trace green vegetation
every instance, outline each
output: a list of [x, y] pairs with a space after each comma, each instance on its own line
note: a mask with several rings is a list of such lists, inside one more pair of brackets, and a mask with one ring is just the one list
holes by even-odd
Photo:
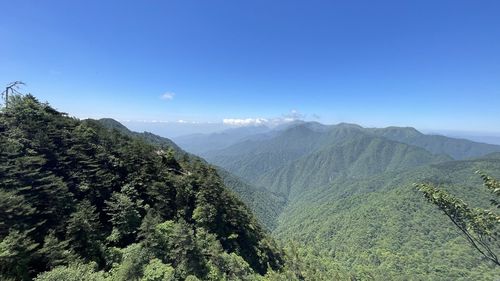
[[494, 280], [500, 273], [491, 263], [481, 258], [468, 244], [467, 240], [456, 230], [455, 226], [424, 200], [420, 194], [413, 187], [414, 182], [428, 182], [442, 185], [448, 192], [471, 200], [476, 206], [488, 206], [490, 197], [487, 191], [475, 188], [481, 183], [475, 176], [468, 176], [478, 169], [499, 176], [500, 160], [476, 160], [474, 161], [455, 161], [421, 167], [405, 172], [389, 172], [362, 180], [356, 179], [339, 179], [327, 186], [306, 191], [299, 195], [287, 205], [280, 217], [278, 226], [274, 232], [275, 237], [283, 241], [294, 240], [313, 248], [323, 258], [350, 269], [350, 273], [371, 280]]
[[269, 230], [273, 230], [277, 225], [277, 219], [286, 204], [286, 198], [280, 195], [261, 187], [260, 188], [252, 186], [244, 180], [228, 172], [221, 168], [217, 168], [218, 173], [223, 180], [225, 185], [237, 194], [237, 195], [254, 213], [260, 222]]
[[[500, 267], [500, 262], [497, 255], [500, 251], [500, 216], [496, 211], [482, 208], [472, 208], [468, 204], [445, 191], [437, 188], [431, 184], [418, 184], [417, 187], [431, 203], [435, 204], [453, 223], [464, 235], [473, 248], [477, 250], [483, 257]], [[481, 174], [484, 184], [493, 194], [493, 198], [490, 200], [495, 209], [500, 209], [500, 203], [498, 200], [500, 196], [500, 182], [490, 177], [485, 174]]]
[[[264, 225], [269, 230], [275, 229], [276, 224], [276, 220], [286, 202], [284, 197], [269, 191], [265, 188], [253, 186], [244, 180], [234, 175], [219, 167], [216, 167], [218, 174], [222, 179], [226, 187], [232, 190], [237, 197], [244, 202], [246, 206], [250, 207], [260, 223]], [[97, 122], [107, 128], [118, 131], [129, 136], [136, 137], [160, 149], [173, 149], [175, 157], [183, 159], [186, 161], [197, 161], [204, 162], [206, 161], [194, 155], [189, 154], [176, 145], [170, 139], [158, 136], [148, 132], [139, 133], [130, 131], [118, 121], [108, 118], [98, 119]], [[222, 139], [219, 134], [210, 135], [217, 140]], [[236, 136], [241, 136], [242, 132], [234, 130], [232, 132], [239, 132]], [[93, 120], [87, 120], [87, 122], [96, 122]], [[251, 132], [256, 132], [254, 128]], [[257, 132], [261, 132], [258, 128]]]
[[[411, 186], [416, 182], [428, 182], [442, 185], [451, 193], [471, 200], [480, 206], [488, 205], [488, 193], [477, 189], [477, 179], [468, 175], [479, 169], [497, 176], [500, 169], [498, 154], [499, 147], [442, 137], [428, 136], [409, 128], [366, 129], [356, 125], [344, 124], [325, 126], [315, 123], [300, 123], [283, 130], [268, 138], [249, 140], [207, 154], [209, 160], [238, 175], [285, 197], [286, 203], [279, 217], [273, 235], [281, 241], [297, 241], [301, 248], [305, 247], [315, 252], [320, 259], [349, 269], [348, 273], [362, 279], [389, 280], [407, 279], [428, 280], [493, 280], [500, 272], [484, 259], [480, 259], [463, 238], [445, 218], [431, 214], [436, 213]], [[427, 142], [428, 146], [411, 144], [408, 140], [416, 136]], [[451, 150], [454, 157], [476, 157], [476, 160], [456, 161], [448, 154]], [[424, 148], [435, 147], [434, 154]]]
[[[5, 280], [191, 280], [255, 280], [260, 281], [298, 280], [493, 280], [500, 275], [499, 267], [494, 266], [498, 249], [498, 214], [487, 209], [493, 203], [498, 208], [498, 201], [491, 201], [491, 192], [498, 197], [499, 183], [491, 177], [500, 177], [500, 159], [497, 148], [452, 140], [443, 143], [462, 143], [453, 147], [453, 153], [443, 146], [442, 138], [427, 138], [408, 128], [367, 129], [349, 124], [326, 126], [316, 123], [299, 123], [270, 132], [265, 137], [248, 135], [241, 141], [221, 150], [210, 152], [210, 159], [223, 168], [210, 166], [203, 160], [184, 151], [168, 139], [148, 133], [132, 132], [112, 119], [82, 121], [69, 117], [30, 96], [13, 96], [8, 106], [0, 114], [0, 279]], [[413, 183], [427, 183], [419, 189], [448, 216], [443, 216], [412, 187]], [[481, 179], [472, 173], [477, 170], [484, 171], [482, 178], [489, 189], [480, 189]], [[419, 145], [410, 143], [416, 136], [429, 142]], [[475, 157], [475, 159], [457, 161], [452, 158]], [[470, 248], [471, 241], [480, 246]], [[265, 229], [272, 230], [273, 239]], [[468, 198], [466, 203], [456, 198]], [[259, 218], [260, 224], [249, 209]]]
[[226, 190], [215, 169], [196, 159], [177, 159], [172, 149], [162, 150], [136, 137], [125, 135], [118, 130], [110, 130], [94, 121], [81, 121], [68, 117], [29, 95], [24, 97], [12, 97], [8, 108], [0, 114], [0, 280], [27, 280], [37, 276], [37, 280], [161, 280], [166, 279], [185, 280], [222, 280], [265, 275], [269, 268], [278, 270], [282, 264], [282, 254], [244, 205], [230, 192]]

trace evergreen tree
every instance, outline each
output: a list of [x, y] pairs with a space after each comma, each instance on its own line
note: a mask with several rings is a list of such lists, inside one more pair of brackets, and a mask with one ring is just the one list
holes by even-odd
[[95, 207], [87, 200], [83, 200], [78, 204], [74, 213], [72, 213], [68, 221], [66, 232], [66, 238], [73, 250], [88, 261], [93, 261], [102, 262], [102, 244], [100, 232], [101, 229], [97, 212]]

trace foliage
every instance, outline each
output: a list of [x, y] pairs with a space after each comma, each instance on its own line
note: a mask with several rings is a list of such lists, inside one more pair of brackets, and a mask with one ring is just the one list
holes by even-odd
[[161, 260], [157, 259], [152, 259], [146, 266], [144, 270], [144, 274], [141, 280], [142, 281], [173, 281], [175, 280], [174, 273], [174, 268], [167, 264], [162, 263]]
[[[12, 97], [9, 108], [0, 112], [0, 235], [0, 279], [27, 280], [36, 276], [41, 280], [53, 280], [67, 275], [67, 280], [86, 278], [117, 280], [139, 280], [147, 272], [147, 278], [156, 276], [153, 271], [167, 274], [166, 264], [171, 264], [176, 280], [191, 275], [204, 280], [209, 272], [208, 264], [216, 266], [213, 260], [235, 253], [247, 264], [251, 274], [265, 274], [269, 268], [278, 269], [282, 263], [281, 253], [245, 205], [226, 189], [215, 169], [165, 143], [153, 145], [156, 136], [123, 132], [119, 128], [109, 129], [92, 120], [82, 121], [69, 117], [28, 95]], [[203, 237], [212, 237], [216, 252], [202, 254]], [[149, 262], [156, 259], [161, 260], [166, 266]]]
[[[445, 191], [438, 188], [431, 184], [417, 184], [416, 186], [424, 195], [427, 200], [437, 206], [453, 223], [465, 236], [472, 247], [488, 260], [500, 267], [500, 262], [498, 258], [498, 254], [500, 250], [500, 215], [495, 211], [482, 208], [472, 208], [469, 204]], [[498, 201], [500, 194], [500, 182], [482, 172], [481, 176], [485, 185], [495, 196], [490, 200], [496, 209], [500, 208]]]
[[280, 218], [280, 223], [274, 233], [275, 237], [280, 240], [294, 240], [313, 248], [320, 256], [338, 263], [357, 278], [393, 280], [403, 279], [432, 280], [494, 280], [500, 271], [478, 259], [474, 250], [464, 243], [463, 237], [455, 230], [454, 225], [443, 216], [432, 216], [433, 208], [422, 199], [420, 194], [411, 187], [414, 182], [431, 182], [443, 185], [450, 194], [470, 199], [477, 206], [488, 206], [490, 197], [487, 191], [474, 188], [481, 182], [468, 174], [479, 168], [497, 176], [500, 169], [500, 160], [475, 160], [473, 161], [456, 161], [417, 168], [406, 172], [390, 172], [362, 180], [358, 179], [339, 179], [330, 185], [303, 193], [286, 207]]
[[[493, 280], [499, 271], [478, 260], [473, 250], [463, 244], [463, 239], [445, 219], [428, 215], [432, 210], [410, 186], [413, 182], [424, 181], [446, 185], [451, 194], [469, 198], [482, 207], [488, 200], [486, 193], [474, 188], [478, 180], [466, 175], [472, 171], [482, 169], [498, 174], [500, 163], [495, 155], [475, 160], [453, 161], [453, 158], [477, 157], [493, 151], [499, 151], [500, 147], [443, 137], [428, 136], [410, 128], [366, 129], [356, 125], [344, 124], [329, 126], [307, 123], [300, 123], [280, 131], [276, 130], [263, 138], [250, 138], [220, 150], [205, 154], [210, 161], [249, 181], [254, 185], [266, 187], [269, 191], [282, 193], [286, 200], [273, 230], [274, 237], [282, 241], [297, 240], [302, 247], [310, 248], [325, 260], [339, 264], [357, 279], [478, 280]], [[279, 278], [289, 278], [279, 274]]]

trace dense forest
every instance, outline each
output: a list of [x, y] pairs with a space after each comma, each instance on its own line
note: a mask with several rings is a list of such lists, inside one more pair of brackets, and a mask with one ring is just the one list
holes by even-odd
[[124, 280], [223, 280], [252, 279], [283, 267], [283, 254], [262, 228], [245, 205], [225, 188], [215, 169], [198, 160], [189, 158], [177, 159], [173, 149], [162, 150], [136, 137], [128, 136], [91, 121], [78, 121], [29, 96], [14, 96], [0, 115], [0, 194], [0, 272], [2, 280]]
[[[500, 275], [499, 269], [476, 251], [455, 227], [457, 215], [451, 221], [438, 211], [461, 213], [462, 226], [485, 224], [471, 209], [478, 206], [490, 214], [491, 195], [489, 190], [481, 188], [482, 179], [473, 172], [479, 169], [497, 194], [498, 183], [487, 176], [500, 177], [500, 157], [495, 152], [499, 147], [451, 139], [431, 138], [407, 128], [366, 129], [350, 124], [327, 127], [314, 123], [298, 123], [272, 131], [254, 130], [255, 135], [239, 130], [236, 136], [225, 138], [236, 142], [203, 154], [219, 168], [185, 151], [170, 140], [150, 133], [134, 133], [113, 119], [79, 120], [59, 111], [29, 95], [12, 97], [8, 108], [3, 108], [0, 117], [0, 280], [9, 280], [360, 280], [493, 280]], [[497, 236], [495, 216], [481, 235]], [[424, 183], [427, 198], [439, 208], [429, 204], [413, 183]], [[469, 206], [441, 199], [466, 198]], [[492, 250], [497, 251], [497, 240], [492, 240]], [[195, 142], [200, 143], [204, 138], [198, 135]], [[448, 143], [455, 143], [451, 152]]]

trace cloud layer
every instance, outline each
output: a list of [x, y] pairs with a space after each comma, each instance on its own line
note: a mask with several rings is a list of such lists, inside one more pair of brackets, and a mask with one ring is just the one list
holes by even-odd
[[233, 126], [257, 126], [259, 125], [274, 126], [293, 121], [305, 119], [305, 115], [296, 110], [291, 110], [290, 112], [279, 117], [271, 118], [261, 118], [263, 117], [255, 118], [229, 118], [223, 119], [223, 124]]
[[236, 126], [250, 126], [263, 125], [269, 122], [269, 120], [265, 118], [250, 118], [240, 119], [226, 118], [228, 119], [223, 119], [223, 124], [227, 125]]

